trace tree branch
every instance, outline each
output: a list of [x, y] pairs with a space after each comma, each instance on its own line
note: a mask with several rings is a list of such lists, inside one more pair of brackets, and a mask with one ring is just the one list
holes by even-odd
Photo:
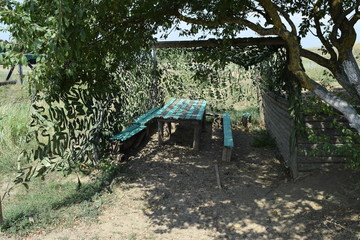
[[355, 25], [360, 18], [360, 12], [357, 11], [354, 15], [350, 20], [349, 23], [350, 21], [351, 25]]
[[355, 11], [355, 14], [354, 15], [349, 21], [351, 25], [355, 25], [360, 18], [359, 5], [360, 7], [360, 0], [356, 0], [358, 1], [354, 4], [353, 8], [350, 8], [353, 10], [349, 12], [349, 14], [353, 11]]
[[319, 5], [321, 2], [322, 1], [317, 1], [314, 7], [313, 14], [314, 12], [314, 19], [317, 36], [321, 42], [327, 50], [329, 52], [331, 59], [335, 61], [337, 59], [337, 55], [333, 48], [333, 47], [328, 40], [326, 40], [321, 29], [320, 19], [319, 14]]
[[291, 19], [289, 15], [289, 14], [279, 7], [277, 7], [277, 9], [285, 19], [287, 21], [291, 28], [291, 31], [292, 33], [297, 35], [297, 31], [296, 27], [294, 23]]
[[276, 35], [276, 32], [274, 28], [265, 28], [258, 24], [255, 24], [245, 19], [239, 18], [234, 18], [226, 17], [218, 19], [214, 21], [210, 21], [188, 17], [183, 15], [179, 12], [177, 12], [173, 15], [179, 19], [185, 22], [193, 24], [197, 24], [210, 27], [214, 27], [221, 26], [221, 25], [234, 23], [243, 25], [247, 27], [261, 35]]
[[286, 30], [286, 28], [283, 23], [278, 13], [278, 10], [276, 5], [270, 0], [257, 0], [257, 2], [259, 2], [272, 19], [274, 26], [280, 30]]
[[258, 9], [254, 7], [250, 7], [251, 10], [256, 13], [262, 16], [266, 21], [271, 22], [271, 20], [267, 14], [266, 16], [266, 12], [263, 10]]
[[354, 107], [346, 101], [339, 97], [335, 94], [330, 92], [324, 87], [318, 83], [311, 79], [310, 80], [313, 86], [313, 92], [322, 100], [328, 104], [342, 113], [344, 117], [348, 120], [350, 127], [355, 128], [358, 133], [360, 136], [360, 116]]
[[332, 69], [332, 66], [330, 60], [323, 57], [318, 54], [315, 53], [305, 49], [301, 49], [300, 53], [302, 57], [303, 57], [307, 58], [320, 65], [330, 70]]
[[330, 10], [331, 16], [332, 17], [335, 24], [334, 25], [332, 31], [330, 35], [330, 40], [336, 42], [337, 40], [337, 33], [340, 28], [342, 31], [353, 27], [357, 21], [360, 16], [358, 16], [358, 11], [351, 20], [353, 21], [348, 20], [346, 16], [358, 8], [360, 4], [360, 0], [356, 0], [356, 2], [353, 6], [346, 10], [343, 9], [343, 7], [339, 1], [335, 0], [331, 0], [330, 6]]
[[355, 2], [353, 6], [346, 10], [344, 10], [344, 15], [346, 16], [352, 12], [356, 10], [357, 10], [360, 5], [360, 0], [357, 0], [356, 4]]

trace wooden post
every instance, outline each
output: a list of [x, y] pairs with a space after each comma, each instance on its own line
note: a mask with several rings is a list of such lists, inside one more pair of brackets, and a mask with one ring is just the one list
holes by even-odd
[[157, 121], [158, 123], [158, 139], [159, 145], [163, 145], [163, 125], [164, 125], [163, 121], [159, 120]]
[[153, 67], [153, 100], [153, 105], [154, 107], [157, 106], [158, 102], [158, 81], [157, 66], [156, 49], [154, 48], [152, 49]]
[[201, 125], [201, 121], [198, 121], [195, 126], [194, 128], [194, 132], [193, 147], [194, 150], [199, 150], [200, 134]]
[[16, 66], [12, 66], [10, 69], [10, 70], [6, 78], [6, 80], [7, 82], [10, 78], [12, 74], [15, 67]]
[[228, 147], [224, 147], [223, 150], [222, 157], [222, 161], [230, 162], [231, 160], [231, 155], [232, 149]]
[[20, 79], [20, 83], [23, 84], [23, 74], [22, 65], [20, 64], [18, 65], [19, 69]]
[[2, 205], [2, 199], [0, 195], [0, 226], [2, 226], [4, 222], [3, 216]]
[[260, 88], [258, 86], [257, 89], [257, 94], [259, 110], [259, 119], [260, 125], [265, 126], [264, 108], [263, 104], [262, 93]]
[[202, 120], [202, 131], [206, 131], [206, 110], [205, 110]]
[[171, 130], [172, 126], [171, 128], [171, 122], [167, 122], [167, 126], [169, 134], [169, 137], [171, 137]]

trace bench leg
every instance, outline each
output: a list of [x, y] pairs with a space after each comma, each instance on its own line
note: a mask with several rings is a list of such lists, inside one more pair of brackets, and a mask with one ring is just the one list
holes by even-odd
[[206, 123], [206, 112], [205, 110], [202, 120], [202, 131], [204, 131], [205, 133], [206, 129], [205, 127]]
[[163, 145], [163, 130], [164, 122], [158, 120], [158, 139], [159, 145]]
[[197, 151], [198, 150], [199, 150], [200, 134], [201, 126], [201, 122], [199, 122], [199, 123], [195, 125], [194, 130], [193, 148], [193, 149]]
[[223, 148], [222, 161], [230, 162], [231, 160], [231, 156], [232, 148], [225, 147]]

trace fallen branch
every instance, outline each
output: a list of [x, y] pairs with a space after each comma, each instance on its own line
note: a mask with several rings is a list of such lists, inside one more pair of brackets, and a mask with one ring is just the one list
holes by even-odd
[[0, 82], [0, 86], [11, 85], [17, 84], [16, 83], [16, 81], [3, 81], [5, 82]]
[[215, 163], [215, 169], [217, 181], [217, 185], [219, 189], [222, 189], [220, 178], [218, 167], [218, 165], [219, 164]]

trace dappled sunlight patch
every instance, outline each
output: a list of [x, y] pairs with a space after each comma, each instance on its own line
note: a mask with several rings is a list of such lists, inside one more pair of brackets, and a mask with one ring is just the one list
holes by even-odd
[[304, 206], [306, 210], [310, 210], [311, 209], [317, 211], [322, 209], [323, 207], [321, 206], [317, 203], [313, 201], [305, 200], [299, 200], [298, 203], [300, 203]]
[[238, 226], [234, 229], [241, 234], [248, 233], [246, 232], [258, 233], [256, 234], [262, 233], [266, 233], [266, 227], [257, 223], [254, 221], [250, 219], [246, 219], [242, 220], [240, 225], [235, 225]]

